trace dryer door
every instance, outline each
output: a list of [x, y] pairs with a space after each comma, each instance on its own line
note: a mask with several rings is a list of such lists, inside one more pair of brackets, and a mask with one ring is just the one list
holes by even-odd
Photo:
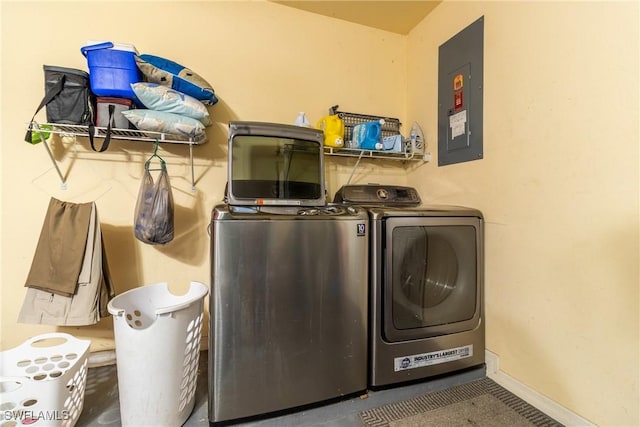
[[386, 241], [384, 256], [383, 317], [385, 340], [395, 342], [449, 334], [473, 329], [478, 326], [481, 316], [481, 256], [481, 219], [472, 217], [460, 218], [428, 217], [390, 217], [383, 222]]

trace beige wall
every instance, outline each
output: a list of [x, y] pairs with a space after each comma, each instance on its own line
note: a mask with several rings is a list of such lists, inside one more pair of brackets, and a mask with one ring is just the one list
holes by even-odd
[[[226, 123], [232, 119], [292, 122], [298, 111], [305, 111], [314, 122], [336, 103], [347, 111], [396, 116], [408, 126], [415, 119], [423, 126], [434, 162], [418, 166], [363, 161], [352, 182], [391, 182], [418, 186], [425, 202], [461, 204], [481, 208], [486, 216], [486, 257], [487, 347], [501, 357], [501, 367], [511, 376], [599, 425], [640, 425], [638, 414], [638, 235], [638, 3], [506, 3], [454, 2], [442, 4], [407, 38], [262, 2], [166, 2], [153, 8], [147, 3], [111, 3], [2, 2], [1, 164], [2, 192], [0, 337], [3, 350], [17, 345], [26, 337], [55, 328], [15, 324], [24, 293], [23, 286], [50, 196], [73, 201], [96, 200], [104, 230], [106, 247], [117, 292], [167, 279], [176, 290], [185, 289], [190, 279], [209, 283], [208, 224], [210, 210], [222, 197], [226, 171]], [[191, 193], [187, 146], [163, 146], [161, 154], [168, 161], [176, 204], [176, 239], [165, 247], [149, 247], [133, 239], [131, 224], [143, 163], [152, 150], [148, 143], [114, 142], [108, 153], [92, 153], [84, 140], [54, 143], [55, 151], [70, 181], [63, 193], [43, 147], [22, 143], [25, 125], [42, 95], [42, 64], [86, 68], [78, 49], [90, 38], [134, 43], [141, 52], [169, 57], [194, 69], [212, 83], [222, 101], [209, 109], [216, 123], [208, 132], [210, 142], [195, 149], [197, 192]], [[485, 18], [484, 160], [457, 165], [436, 167], [437, 47], [483, 14]], [[78, 336], [92, 338], [92, 351], [113, 348], [111, 318], [94, 327], [61, 328]], [[349, 178], [355, 161], [327, 157], [327, 177], [330, 195]]]
[[[253, 120], [292, 123], [300, 110], [314, 123], [336, 103], [346, 111], [393, 116], [404, 116], [406, 101], [406, 37], [330, 19], [272, 3], [260, 2], [161, 2], [152, 7], [150, 2], [2, 2], [2, 191], [2, 283], [1, 292], [2, 348], [12, 348], [27, 337], [56, 328], [15, 323], [25, 292], [24, 285], [50, 196], [69, 201], [96, 201], [104, 233], [105, 245], [117, 293], [146, 284], [167, 281], [177, 293], [186, 290], [190, 279], [209, 283], [209, 241], [207, 230], [212, 207], [221, 200], [226, 179], [226, 127], [229, 120]], [[153, 151], [150, 143], [113, 141], [107, 153], [93, 153], [84, 138], [76, 143], [55, 139], [53, 147], [63, 172], [68, 175], [68, 189], [63, 191], [43, 146], [23, 143], [26, 125], [43, 95], [43, 64], [88, 69], [79, 49], [86, 41], [103, 39], [134, 44], [140, 52], [161, 55], [190, 67], [213, 85], [221, 102], [209, 109], [215, 124], [208, 130], [209, 142], [194, 148], [198, 191], [192, 193], [187, 145], [162, 145], [160, 153], [168, 163], [176, 206], [176, 238], [164, 247], [147, 246], [134, 239], [132, 229], [133, 213], [144, 162]], [[95, 326], [59, 329], [92, 340], [91, 351], [113, 348], [112, 320], [108, 317]], [[406, 175], [402, 166], [383, 166], [364, 161], [354, 174], [354, 182], [367, 182], [386, 169], [391, 180], [404, 184]], [[327, 158], [327, 176], [330, 196], [350, 176], [354, 160]]]
[[478, 18], [484, 15], [484, 160], [441, 167], [434, 161], [409, 173], [408, 181], [417, 186], [426, 202], [462, 204], [480, 208], [486, 216], [486, 296], [487, 348], [500, 356], [500, 367], [508, 374], [600, 426], [639, 426], [639, 279], [639, 110], [639, 9], [638, 2], [451, 2], [441, 5], [408, 36], [408, 119], [422, 122], [432, 153], [437, 153], [437, 82], [438, 46]]

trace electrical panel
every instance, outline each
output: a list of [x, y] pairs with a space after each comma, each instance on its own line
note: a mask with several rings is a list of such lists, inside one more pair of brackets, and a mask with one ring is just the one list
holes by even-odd
[[484, 17], [481, 17], [439, 47], [438, 84], [438, 165], [441, 166], [480, 159], [483, 157], [483, 51]]

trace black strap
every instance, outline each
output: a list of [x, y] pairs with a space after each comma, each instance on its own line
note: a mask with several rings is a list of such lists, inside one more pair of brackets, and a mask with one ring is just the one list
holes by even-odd
[[98, 151], [94, 144], [94, 140], [93, 135], [94, 137], [95, 128], [93, 124], [89, 125], [88, 129], [90, 144], [94, 151], [103, 152], [107, 150], [109, 146], [110, 142], [112, 125], [113, 117], [115, 110], [115, 105], [109, 103], [108, 108], [109, 115], [108, 120], [107, 133], [102, 146]]
[[65, 80], [65, 75], [61, 74], [60, 78], [50, 89], [46, 91], [45, 95], [36, 110], [29, 124], [28, 129], [25, 136], [25, 141], [31, 143], [32, 141], [32, 129], [33, 121], [35, 117], [40, 110], [54, 99], [62, 90], [64, 86]]

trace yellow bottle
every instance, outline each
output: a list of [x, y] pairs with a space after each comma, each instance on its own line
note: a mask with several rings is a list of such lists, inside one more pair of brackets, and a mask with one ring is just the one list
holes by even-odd
[[344, 121], [336, 114], [323, 117], [316, 123], [316, 128], [324, 131], [324, 145], [329, 147], [338, 148], [344, 148]]

